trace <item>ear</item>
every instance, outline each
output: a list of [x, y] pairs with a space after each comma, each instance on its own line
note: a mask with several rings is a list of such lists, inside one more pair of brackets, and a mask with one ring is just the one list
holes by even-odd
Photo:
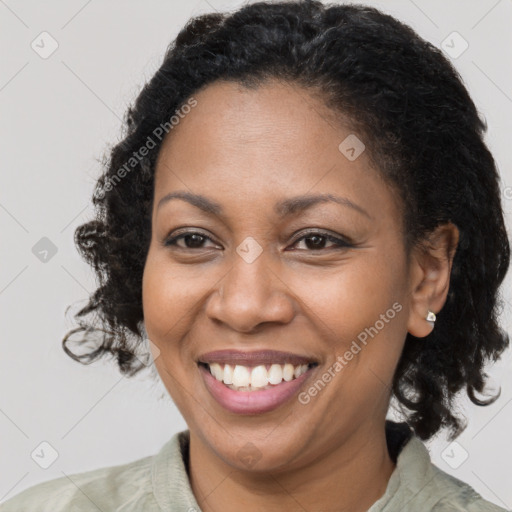
[[426, 319], [429, 310], [437, 314], [445, 304], [449, 288], [451, 271], [453, 260], [459, 240], [459, 231], [453, 223], [449, 222], [437, 227], [422, 244], [417, 246], [412, 250], [410, 266], [410, 303], [408, 325], [408, 332], [416, 337], [425, 337], [433, 331], [433, 326]]

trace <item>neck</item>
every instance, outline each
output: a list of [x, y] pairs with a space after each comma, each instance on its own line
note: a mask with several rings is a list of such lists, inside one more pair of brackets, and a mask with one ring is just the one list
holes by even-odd
[[190, 442], [190, 479], [193, 492], [202, 510], [206, 512], [238, 512], [242, 503], [244, 511], [251, 512], [258, 510], [278, 511], [330, 510], [334, 509], [340, 512], [366, 512], [384, 493], [395, 466], [388, 453], [384, 427], [379, 430], [361, 428], [341, 445], [329, 450], [306, 465], [288, 472], [280, 471], [259, 472], [240, 470], [228, 465], [203, 445], [199, 439], [191, 433]]

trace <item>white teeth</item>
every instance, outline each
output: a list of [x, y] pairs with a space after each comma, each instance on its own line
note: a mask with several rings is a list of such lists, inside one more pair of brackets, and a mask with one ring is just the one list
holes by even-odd
[[265, 387], [268, 383], [268, 373], [265, 366], [261, 365], [254, 368], [251, 373], [251, 387], [255, 388], [258, 387]]
[[283, 373], [283, 377], [285, 381], [291, 381], [294, 377], [294, 366], [291, 364], [285, 364], [284, 366]]
[[241, 387], [248, 386], [251, 381], [251, 373], [249, 368], [240, 365], [236, 365], [233, 372], [232, 380], [232, 384], [236, 387]]
[[294, 377], [296, 378], [303, 374], [307, 371], [308, 367], [309, 366], [305, 364], [303, 365], [302, 365], [295, 367], [294, 373]]
[[212, 363], [210, 366], [210, 370], [213, 376], [218, 380], [223, 380], [224, 375], [224, 371], [220, 364], [216, 363]]
[[278, 384], [282, 381], [283, 377], [283, 368], [281, 365], [277, 364], [272, 364], [268, 373], [268, 381], [269, 383], [274, 385]]
[[216, 380], [221, 380], [226, 384], [232, 384], [233, 382], [233, 368], [231, 365], [227, 364], [224, 367], [223, 379], [218, 379]]
[[209, 366], [210, 372], [215, 379], [227, 385], [232, 389], [243, 391], [248, 391], [258, 389], [268, 388], [272, 385], [280, 384], [283, 380], [287, 382], [299, 377], [308, 371], [308, 364], [299, 365], [295, 366], [289, 363], [283, 365], [279, 364], [272, 364], [267, 371], [265, 364], [254, 367], [248, 367], [241, 365], [237, 365], [233, 366], [228, 364], [223, 365], [216, 363], [211, 363]]

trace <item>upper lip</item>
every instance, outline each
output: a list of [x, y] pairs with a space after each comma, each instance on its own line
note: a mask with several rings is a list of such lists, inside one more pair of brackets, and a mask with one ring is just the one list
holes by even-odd
[[317, 363], [317, 360], [309, 357], [287, 352], [271, 350], [245, 351], [230, 349], [232, 350], [219, 350], [206, 353], [202, 355], [198, 358], [198, 362], [210, 364], [212, 363], [251, 366], [273, 364], [292, 364], [295, 366], [305, 364]]

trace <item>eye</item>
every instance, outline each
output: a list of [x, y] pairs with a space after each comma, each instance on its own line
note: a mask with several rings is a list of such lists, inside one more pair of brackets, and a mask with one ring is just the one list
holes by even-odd
[[[311, 231], [296, 239], [293, 246], [304, 240], [306, 246], [306, 250], [316, 251], [326, 249], [338, 249], [353, 247], [353, 244], [341, 238], [336, 237], [327, 232], [319, 231]], [[203, 233], [195, 231], [187, 231], [167, 238], [164, 243], [165, 246], [173, 246], [182, 249], [200, 249], [205, 248], [203, 244], [207, 241], [214, 243], [212, 239]], [[331, 247], [324, 247], [328, 243], [332, 243]], [[180, 240], [184, 245], [179, 245]]]
[[[327, 232], [319, 231], [312, 231], [305, 234], [299, 238], [294, 242], [294, 245], [299, 242], [304, 241], [306, 246], [306, 250], [311, 250], [316, 251], [324, 249], [333, 249], [342, 248], [353, 247], [353, 245], [345, 240], [341, 238], [336, 237], [331, 234]], [[326, 243], [330, 243], [335, 244], [330, 247], [325, 247]]]
[[[164, 243], [165, 246], [175, 246], [182, 249], [197, 249], [203, 248], [203, 243], [208, 240], [213, 242], [211, 238], [200, 232], [192, 231], [187, 231], [174, 236], [167, 238]], [[179, 245], [178, 242], [182, 240], [185, 246]]]

